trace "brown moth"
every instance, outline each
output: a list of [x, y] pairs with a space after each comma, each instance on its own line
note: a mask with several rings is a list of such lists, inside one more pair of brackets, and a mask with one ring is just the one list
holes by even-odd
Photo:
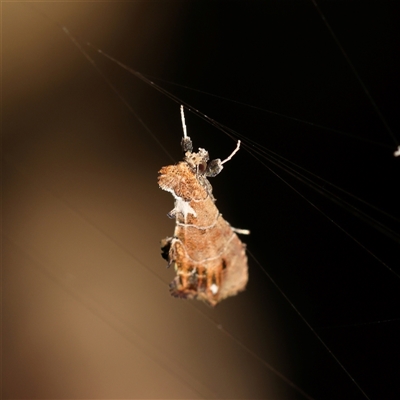
[[209, 156], [206, 150], [199, 148], [199, 152], [193, 152], [192, 140], [187, 136], [183, 110], [181, 106], [181, 112], [184, 135], [181, 144], [185, 154], [184, 160], [175, 165], [164, 166], [159, 172], [158, 183], [160, 188], [171, 193], [175, 199], [175, 207], [167, 216], [176, 219], [176, 225], [173, 237], [164, 238], [161, 243], [162, 255], [168, 262], [168, 266], [173, 265], [176, 272], [176, 276], [170, 285], [170, 292], [175, 297], [201, 300], [213, 306], [222, 300], [244, 290], [248, 280], [248, 267], [245, 246], [238, 237], [237, 233], [248, 234], [249, 231], [232, 228], [228, 222], [223, 219], [215, 204], [215, 200], [212, 194], [212, 188], [207, 178], [215, 176], [221, 171], [225, 162], [231, 159], [234, 154], [239, 150], [240, 140], [234, 152], [224, 161], [217, 159], [209, 162]]

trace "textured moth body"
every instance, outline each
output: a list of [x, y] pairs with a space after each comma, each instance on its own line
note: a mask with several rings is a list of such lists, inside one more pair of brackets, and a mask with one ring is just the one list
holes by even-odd
[[247, 258], [244, 245], [228, 222], [223, 219], [216, 206], [211, 186], [206, 176], [215, 176], [221, 171], [223, 162], [219, 159], [209, 162], [208, 152], [201, 148], [197, 153], [192, 152], [192, 145], [189, 137], [185, 136], [182, 145], [185, 152], [184, 160], [175, 165], [164, 166], [159, 172], [158, 184], [160, 188], [171, 193], [175, 199], [175, 207], [168, 215], [176, 220], [174, 236], [163, 239], [161, 243], [162, 255], [168, 262], [168, 266], [173, 266], [176, 272], [176, 276], [170, 285], [171, 294], [176, 297], [202, 300], [213, 306], [227, 297], [232, 296], [245, 289], [248, 279]]

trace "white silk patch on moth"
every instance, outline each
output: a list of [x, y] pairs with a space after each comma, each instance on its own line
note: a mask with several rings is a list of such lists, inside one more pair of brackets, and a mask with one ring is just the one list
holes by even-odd
[[176, 276], [170, 285], [170, 291], [173, 297], [202, 300], [213, 307], [227, 297], [233, 296], [244, 290], [248, 281], [248, 265], [245, 246], [240, 240], [237, 234], [249, 234], [248, 230], [232, 228], [228, 222], [224, 220], [216, 207], [211, 185], [207, 178], [217, 175], [222, 169], [222, 164], [231, 159], [234, 154], [239, 150], [240, 140], [232, 154], [222, 162], [218, 159], [210, 161], [207, 150], [201, 149], [196, 153], [192, 151], [192, 142], [186, 134], [186, 127], [184, 121], [183, 109], [181, 107], [182, 122], [184, 129], [184, 136], [182, 142], [182, 147], [185, 154], [184, 160], [176, 164], [163, 167], [159, 172], [158, 183], [160, 188], [171, 193], [175, 199], [175, 208], [167, 215], [176, 220], [174, 235], [161, 240], [162, 255], [168, 262], [168, 266], [173, 265], [176, 272]]
[[189, 214], [191, 214], [195, 217], [197, 217], [196, 211], [190, 206], [190, 202], [185, 202], [182, 198], [175, 196], [175, 207], [173, 211], [175, 213], [181, 213], [185, 219], [186, 219]]

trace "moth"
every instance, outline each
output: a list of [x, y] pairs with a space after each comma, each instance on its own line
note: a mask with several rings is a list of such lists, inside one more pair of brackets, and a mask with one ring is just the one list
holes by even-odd
[[176, 220], [174, 235], [161, 240], [162, 257], [168, 261], [168, 267], [172, 265], [176, 272], [176, 276], [170, 285], [170, 292], [174, 297], [201, 300], [213, 306], [229, 296], [233, 296], [245, 289], [248, 279], [248, 265], [245, 247], [236, 233], [249, 234], [247, 230], [233, 228], [222, 216], [215, 204], [215, 199], [212, 193], [212, 187], [207, 178], [215, 176], [221, 172], [224, 163], [231, 159], [240, 148], [240, 141], [231, 155], [223, 161], [219, 159], [209, 161], [209, 154], [205, 149], [199, 148], [198, 152], [193, 152], [192, 140], [187, 135], [183, 109], [181, 105], [181, 115], [184, 135], [181, 143], [184, 154], [184, 160], [174, 165], [165, 166], [159, 171], [158, 184], [161, 189], [171, 193], [175, 200], [175, 208], [166, 215]]

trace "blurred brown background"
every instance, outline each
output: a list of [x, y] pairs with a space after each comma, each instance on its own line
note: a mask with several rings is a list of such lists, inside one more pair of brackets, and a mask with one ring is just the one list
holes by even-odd
[[[144, 58], [149, 65], [158, 65], [168, 51], [172, 54], [181, 4], [139, 2], [130, 4], [94, 3], [34, 3], [35, 10], [21, 3], [3, 3], [3, 352], [2, 398], [246, 398], [277, 396], [283, 386], [260, 362], [217, 328], [220, 323], [246, 343], [270, 346], [271, 357], [276, 356], [273, 331], [256, 334], [240, 320], [240, 315], [251, 314], [253, 306], [244, 295], [227, 301], [215, 310], [194, 302], [179, 301], [170, 297], [167, 284], [174, 276], [160, 256], [159, 242], [162, 237], [172, 234], [174, 224], [165, 215], [173, 206], [173, 198], [159, 190], [156, 183], [157, 171], [171, 161], [151, 139], [59, 27], [35, 11], [40, 10], [78, 36], [112, 50], [125, 40], [137, 60]], [[158, 117], [157, 104], [149, 103], [146, 96], [152, 90], [119, 71], [117, 79], [128, 79], [139, 88], [125, 89], [133, 99], [133, 107], [143, 108], [141, 117], [148, 121]], [[178, 160], [180, 156], [180, 121], [178, 105], [171, 109], [176, 131], [164, 133], [170, 136], [169, 147]], [[163, 120], [155, 128], [163, 130]]]

